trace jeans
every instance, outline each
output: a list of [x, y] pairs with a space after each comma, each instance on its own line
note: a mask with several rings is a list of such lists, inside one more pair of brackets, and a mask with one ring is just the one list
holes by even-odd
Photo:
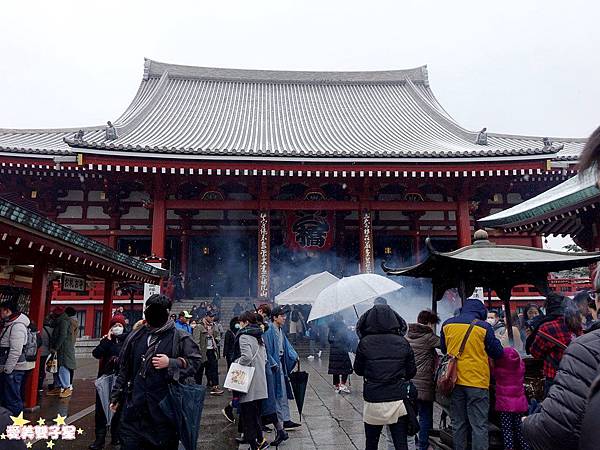
[[60, 366], [58, 372], [58, 377], [59, 383], [61, 388], [66, 389], [71, 387], [71, 374], [69, 369], [63, 366]]
[[417, 400], [417, 408], [420, 430], [418, 434], [419, 450], [427, 450], [429, 446], [429, 433], [433, 426], [433, 401], [427, 401]]
[[[407, 437], [407, 428], [406, 417], [401, 417], [397, 423], [388, 425], [394, 445], [395, 450], [408, 450]], [[364, 425], [365, 429], [366, 445], [366, 450], [377, 450], [380, 436], [383, 426], [384, 425], [372, 425], [365, 423]]]
[[487, 389], [456, 385], [451, 396], [451, 411], [453, 434], [454, 450], [467, 450], [467, 439], [469, 428], [471, 429], [472, 443], [471, 450], [488, 450], [489, 439], [488, 428], [489, 404], [489, 393]]
[[23, 411], [23, 399], [21, 395], [21, 387], [24, 378], [25, 372], [20, 370], [14, 370], [11, 374], [0, 373], [0, 404], [10, 411], [15, 416], [16, 416]]

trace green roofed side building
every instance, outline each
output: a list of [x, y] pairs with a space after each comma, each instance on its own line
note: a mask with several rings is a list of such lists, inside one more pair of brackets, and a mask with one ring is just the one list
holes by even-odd
[[596, 251], [600, 250], [600, 189], [594, 173], [588, 172], [573, 177], [554, 187], [538, 195], [512, 207], [488, 216], [479, 220], [478, 224], [483, 227], [500, 229], [507, 233], [533, 233], [541, 235], [552, 235], [571, 236], [578, 245], [587, 250]]

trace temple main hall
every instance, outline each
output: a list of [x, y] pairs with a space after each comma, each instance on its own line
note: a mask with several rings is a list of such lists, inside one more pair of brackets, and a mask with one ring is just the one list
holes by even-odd
[[[307, 72], [225, 69], [184, 66], [145, 60], [139, 90], [122, 115], [97, 126], [55, 129], [0, 129], [0, 197], [25, 207], [126, 254], [140, 258], [157, 257], [172, 274], [184, 272], [188, 297], [231, 297], [270, 298], [310, 274], [326, 270], [338, 276], [381, 271], [381, 261], [395, 267], [417, 263], [426, 255], [425, 238], [430, 236], [437, 250], [447, 251], [469, 244], [477, 220], [522, 202], [570, 178], [585, 139], [501, 134], [483, 120], [479, 130], [467, 130], [457, 123], [436, 98], [431, 87], [426, 66], [411, 69], [370, 72]], [[490, 232], [494, 242], [541, 246], [543, 236], [522, 230]], [[14, 274], [3, 274], [0, 283], [15, 284]]]

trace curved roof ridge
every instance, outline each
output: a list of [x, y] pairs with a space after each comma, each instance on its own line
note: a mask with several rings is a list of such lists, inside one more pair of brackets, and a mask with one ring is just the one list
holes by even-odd
[[169, 77], [168, 72], [164, 72], [158, 82], [145, 97], [142, 87], [148, 82], [143, 80], [136, 95], [130, 104], [119, 118], [115, 121], [114, 125], [120, 137], [125, 135], [132, 130], [144, 120], [147, 114], [156, 104], [163, 95], [166, 83]]
[[72, 127], [60, 128], [37, 128], [39, 129], [31, 128], [0, 128], [0, 134], [54, 134], [75, 133], [82, 129], [85, 132], [97, 131], [105, 128], [107, 125], [97, 125], [95, 126]]
[[587, 138], [579, 138], [548, 136], [521, 135], [516, 134], [500, 133], [488, 132], [488, 137], [503, 138], [511, 139], [532, 140], [540, 141], [544, 138], [548, 137], [547, 138], [552, 141], [562, 142], [566, 142], [585, 143], [587, 140]]
[[296, 71], [217, 68], [172, 64], [160, 62], [145, 58], [144, 71], [144, 80], [160, 77], [167, 71], [172, 78], [183, 78], [225, 81], [256, 82], [275, 82], [324, 84], [337, 83], [400, 83], [409, 80], [415, 83], [428, 84], [427, 65], [401, 70], [373, 71]]
[[433, 118], [439, 119], [438, 122], [452, 133], [474, 144], [477, 136], [477, 132], [471, 131], [464, 128], [449, 114], [444, 109], [440, 110], [441, 105], [433, 93], [430, 87], [428, 87], [430, 93], [436, 104], [433, 103], [430, 99], [426, 98], [424, 94], [416, 88], [414, 84], [410, 80], [406, 83], [411, 88], [409, 91], [415, 100], [432, 115]]

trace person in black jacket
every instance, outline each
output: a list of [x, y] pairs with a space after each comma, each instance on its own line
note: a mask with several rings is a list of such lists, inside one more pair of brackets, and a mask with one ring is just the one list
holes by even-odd
[[[120, 315], [116, 315], [111, 318], [108, 334], [101, 339], [97, 347], [92, 351], [92, 355], [99, 360], [98, 378], [104, 375], [111, 375], [117, 373], [119, 364], [119, 356], [125, 340], [127, 336], [124, 331], [125, 329], [125, 317]], [[104, 447], [107, 431], [107, 422], [106, 418], [99, 395], [96, 392], [95, 415], [95, 441], [89, 446], [90, 450], [99, 450]], [[119, 434], [120, 410], [113, 417], [110, 424], [111, 436], [111, 445], [120, 445]]]
[[328, 373], [333, 376], [333, 382], [336, 392], [349, 394], [350, 390], [347, 386], [348, 377], [353, 371], [352, 366], [348, 352], [352, 350], [348, 330], [341, 316], [336, 314], [333, 320], [329, 325], [328, 341], [330, 345]]
[[[589, 389], [597, 373], [600, 362], [600, 324], [596, 324], [594, 330], [574, 340], [566, 350], [560, 363], [558, 371], [548, 395], [542, 403], [540, 412], [523, 419], [523, 434], [533, 449], [540, 450], [575, 450], [579, 448], [582, 422], [586, 406]], [[597, 449], [597, 440], [595, 446]]]
[[121, 353], [119, 371], [111, 396], [111, 409], [115, 412], [122, 407], [120, 436], [123, 443], [120, 450], [177, 450], [179, 438], [178, 433], [158, 404], [167, 396], [169, 384], [178, 381], [184, 384], [192, 382], [202, 360], [199, 348], [189, 333], [176, 329], [173, 321], [169, 319], [169, 313], [172, 306], [171, 300], [167, 296], [155, 294], [148, 298], [144, 312], [146, 324], [128, 336]]
[[357, 349], [354, 370], [358, 376], [364, 376], [363, 396], [364, 400], [363, 419], [365, 424], [366, 450], [376, 450], [383, 425], [389, 425], [395, 449], [407, 449], [407, 428], [406, 409], [403, 402], [404, 393], [402, 388], [405, 382], [413, 378], [416, 374], [417, 370], [413, 351], [404, 336], [407, 326], [403, 318], [387, 305], [378, 304], [365, 313], [359, 320], [357, 327], [357, 333], [361, 338]]
[[[239, 317], [235, 316], [230, 321], [229, 327], [224, 336], [224, 342], [223, 353], [226, 359], [228, 372], [230, 366], [235, 358], [235, 340], [237, 332], [240, 328]], [[229, 422], [234, 423], [235, 421], [233, 401], [230, 401], [221, 412]], [[233, 398], [235, 399], [239, 394], [233, 392]]]

